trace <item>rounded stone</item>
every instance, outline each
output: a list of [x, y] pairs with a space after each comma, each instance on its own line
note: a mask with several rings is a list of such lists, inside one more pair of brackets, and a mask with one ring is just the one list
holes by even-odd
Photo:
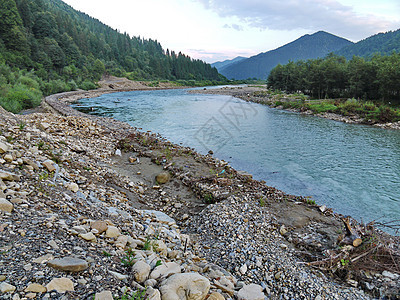
[[248, 284], [250, 285], [246, 285], [241, 289], [240, 289], [237, 295], [237, 298], [240, 300], [264, 300], [265, 298], [265, 296], [263, 292], [262, 293], [263, 288], [259, 285], [253, 284]]
[[58, 292], [59, 293], [64, 293], [68, 291], [74, 291], [74, 285], [71, 279], [64, 277], [60, 278], [55, 278], [53, 279], [46, 285], [47, 291], [51, 291], [54, 290]]
[[7, 212], [11, 213], [14, 207], [12, 203], [5, 199], [4, 198], [0, 198], [0, 211]]
[[106, 231], [108, 227], [108, 226], [107, 222], [99, 220], [96, 221], [91, 224], [91, 228], [97, 230], [98, 234], [100, 234]]
[[27, 288], [26, 287], [24, 291], [27, 292], [39, 293], [43, 293], [47, 292], [47, 289], [43, 285], [35, 283], [31, 283]]
[[205, 299], [209, 291], [210, 287], [210, 283], [208, 279], [201, 275], [197, 273], [182, 273], [178, 274], [175, 274], [167, 279], [161, 284], [160, 291], [162, 295], [162, 300], [174, 300], [179, 299], [196, 300], [200, 300]]
[[160, 184], [164, 184], [168, 182], [171, 178], [170, 174], [168, 173], [170, 172], [163, 172], [159, 173], [156, 177], [156, 181]]
[[88, 263], [84, 260], [72, 257], [65, 257], [61, 259], [55, 259], [48, 262], [48, 266], [52, 267], [52, 268], [64, 271], [77, 272], [85, 270], [89, 267]]
[[121, 235], [120, 231], [117, 227], [113, 226], [108, 226], [108, 227], [106, 231], [106, 237], [109, 238], [113, 238], [117, 237]]

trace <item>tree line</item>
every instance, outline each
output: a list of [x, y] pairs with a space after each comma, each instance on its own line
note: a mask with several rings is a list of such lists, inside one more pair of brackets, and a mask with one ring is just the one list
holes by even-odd
[[278, 65], [269, 73], [268, 82], [271, 88], [286, 91], [290, 93], [299, 92], [309, 95], [313, 98], [353, 98], [367, 100], [400, 101], [400, 53], [393, 52], [391, 55], [384, 56], [377, 54], [368, 59], [356, 56], [349, 60], [344, 57], [333, 54], [330, 54], [324, 58], [294, 61], [284, 65]]
[[[160, 79], [177, 80], [202, 80], [217, 81], [225, 79], [217, 70], [201, 60], [195, 60], [186, 55], [163, 49], [159, 42], [155, 40], [129, 36], [127, 33], [122, 33], [81, 12], [76, 11], [60, 0], [1, 0], [0, 5], [0, 104], [8, 107], [14, 104], [13, 111], [17, 111], [21, 108], [37, 102], [37, 97], [41, 94], [45, 95], [80, 88], [87, 89], [96, 87], [94, 82], [98, 81], [105, 72], [118, 76], [124, 76], [134, 80]], [[35, 101], [24, 92], [35, 89]], [[23, 97], [31, 99], [30, 101], [21, 100], [18, 104], [13, 99]], [[12, 96], [15, 89], [19, 91], [16, 96]]]

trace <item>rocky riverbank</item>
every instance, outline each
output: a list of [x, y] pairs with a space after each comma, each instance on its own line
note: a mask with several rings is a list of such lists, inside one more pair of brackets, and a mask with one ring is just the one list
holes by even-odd
[[[226, 162], [196, 153], [193, 149], [173, 144], [150, 132], [141, 132], [124, 123], [111, 119], [85, 115], [70, 108], [67, 103], [80, 98], [115, 91], [115, 85], [108, 81], [102, 91], [65, 93], [48, 97], [41, 113], [14, 115], [0, 108], [0, 299], [221, 299], [366, 299], [385, 296], [395, 298], [400, 289], [399, 270], [387, 259], [378, 266], [368, 266], [370, 254], [381, 255], [380, 248], [398, 260], [399, 241], [372, 228], [363, 228], [352, 222], [354, 233], [362, 236], [364, 249], [343, 244], [345, 227], [339, 216], [329, 208], [316, 206], [310, 199], [289, 195], [252, 179], [251, 175], [232, 169]], [[374, 246], [368, 241], [372, 233], [375, 237]]]
[[[279, 109], [285, 109], [280, 105], [275, 107], [275, 101], [293, 101], [290, 96], [274, 95], [269, 93], [266, 85], [262, 86], [244, 86], [226, 87], [218, 89], [208, 89], [191, 91], [195, 93], [229, 95], [243, 100], [267, 105]], [[309, 115], [313, 115], [324, 118], [341, 122], [352, 124], [365, 124], [365, 119], [356, 114], [348, 115], [346, 116], [334, 113], [327, 112], [323, 113], [315, 113], [308, 109], [299, 109], [289, 108], [288, 110]], [[371, 124], [374, 126], [387, 129], [400, 129], [400, 120], [399, 122], [379, 123]]]

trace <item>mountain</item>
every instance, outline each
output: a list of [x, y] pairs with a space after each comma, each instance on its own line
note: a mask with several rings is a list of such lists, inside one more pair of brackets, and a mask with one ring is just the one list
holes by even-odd
[[400, 52], [400, 29], [395, 31], [391, 31], [384, 33], [380, 33], [367, 38], [356, 43], [352, 45], [349, 45], [335, 52], [337, 54], [345, 57], [350, 60], [354, 55], [357, 56], [366, 57], [364, 58], [370, 57], [376, 53], [384, 55], [389, 55], [393, 52]]
[[352, 42], [323, 31], [320, 31], [310, 35], [305, 35], [292, 42], [273, 50], [253, 56], [249, 58], [228, 66], [219, 72], [230, 79], [244, 79], [251, 78], [266, 79], [268, 76], [270, 71], [278, 64], [285, 64], [291, 61], [295, 61], [303, 59], [308, 59], [321, 57], [325, 57], [328, 53], [336, 51], [346, 46], [353, 44]]
[[219, 72], [228, 66], [232, 64], [233, 64], [248, 58], [239, 56], [235, 58], [230, 60], [224, 60], [226, 61], [212, 63], [211, 66], [217, 68], [217, 69]]

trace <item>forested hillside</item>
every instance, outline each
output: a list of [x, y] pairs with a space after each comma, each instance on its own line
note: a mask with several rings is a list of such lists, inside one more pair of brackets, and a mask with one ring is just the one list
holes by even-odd
[[326, 56], [329, 53], [340, 49], [348, 45], [352, 44], [352, 42], [323, 31], [319, 31], [311, 35], [305, 35], [294, 41], [274, 50], [263, 53], [257, 55], [228, 66], [221, 71], [221, 73], [228, 78], [241, 79], [253, 78], [262, 79], [267, 79], [270, 72], [277, 64], [285, 64], [291, 61], [295, 61], [303, 59], [321, 58]]
[[314, 59], [303, 61], [291, 62], [285, 65], [279, 65], [272, 70], [268, 78], [268, 84], [273, 88], [293, 92], [301, 91], [315, 98], [329, 98], [350, 97], [359, 98], [365, 100], [384, 100], [386, 103], [395, 100], [400, 101], [400, 53], [394, 53], [387, 56], [376, 55], [369, 59], [365, 59], [361, 57], [355, 56], [349, 61], [345, 57], [332, 54], [323, 59]]
[[380, 33], [367, 38], [356, 43], [352, 45], [347, 46], [334, 53], [345, 57], [350, 60], [353, 56], [353, 55], [367, 58], [371, 58], [374, 54], [389, 55], [395, 52], [400, 53], [400, 28], [399, 30], [386, 32], [387, 33]]
[[183, 54], [163, 49], [157, 41], [138, 37], [131, 37], [127, 34], [122, 34], [97, 20], [83, 13], [78, 12], [60, 0], [1, 0], [0, 5], [0, 104], [7, 109], [15, 112], [39, 104], [42, 94], [48, 94], [80, 88], [87, 89], [95, 87], [94, 82], [98, 81], [104, 72], [118, 76], [126, 76], [130, 79], [212, 80], [213, 81], [223, 79], [216, 69], [200, 60], [194, 60]]

